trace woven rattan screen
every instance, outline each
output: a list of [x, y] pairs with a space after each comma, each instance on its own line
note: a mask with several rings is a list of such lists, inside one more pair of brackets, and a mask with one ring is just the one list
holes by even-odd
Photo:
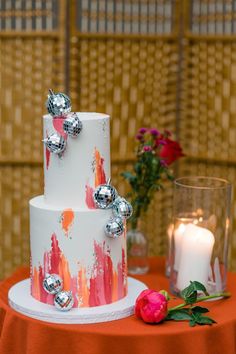
[[[184, 149], [188, 157], [180, 164], [179, 175], [194, 175], [216, 176], [228, 179], [232, 183], [235, 191], [236, 158], [235, 160], [236, 144], [236, 21], [235, 15], [236, 1], [209, 1], [197, 0], [192, 2], [191, 6], [185, 8], [185, 27], [183, 33], [182, 58], [182, 85], [181, 108], [179, 125], [180, 129], [179, 134], [184, 145]], [[236, 269], [236, 200], [235, 193], [233, 193], [230, 262], [231, 268]]]
[[[234, 97], [235, 58], [234, 33], [236, 28], [233, 17], [235, 1], [196, 1], [96, 0], [58, 1], [18, 0], [14, 1], [2, 0], [0, 4], [0, 80], [1, 104], [0, 109], [1, 131], [0, 154], [0, 193], [1, 197], [0, 222], [0, 269], [1, 277], [5, 276], [22, 263], [29, 264], [29, 232], [28, 199], [43, 192], [41, 129], [41, 115], [45, 111], [44, 104], [46, 94], [49, 87], [71, 93], [73, 109], [106, 112], [112, 116], [112, 172], [113, 182], [122, 194], [126, 194], [127, 186], [120, 176], [121, 171], [131, 168], [133, 159], [134, 137], [137, 129], [142, 126], [151, 126], [170, 129], [178, 135], [188, 157], [179, 167], [179, 174], [199, 174], [223, 176], [234, 182], [236, 167], [233, 154], [235, 148]], [[171, 212], [172, 190], [170, 185], [166, 185], [165, 191], [157, 194], [143, 222], [142, 228], [149, 238], [150, 254], [165, 254], [166, 232]], [[234, 267], [233, 256], [236, 251], [236, 242], [232, 242], [231, 263]]]

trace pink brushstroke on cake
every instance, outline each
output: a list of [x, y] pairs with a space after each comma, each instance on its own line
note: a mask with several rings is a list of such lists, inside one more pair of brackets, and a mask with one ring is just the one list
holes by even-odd
[[[106, 304], [105, 290], [106, 290], [105, 284], [104, 269], [105, 262], [106, 252], [104, 252], [105, 243], [104, 242], [102, 247], [96, 242], [94, 242], [95, 260], [95, 261], [92, 272], [92, 276], [90, 280], [90, 293], [89, 302], [90, 306], [97, 306]], [[111, 271], [108, 275], [108, 282], [112, 276], [112, 268]]]
[[90, 307], [104, 305], [123, 298], [127, 294], [126, 273], [127, 273], [125, 257], [125, 250], [122, 248], [122, 259], [118, 265], [118, 274], [115, 269], [111, 257], [109, 248], [106, 244], [105, 241], [101, 244], [94, 241], [94, 262], [92, 268], [90, 268], [90, 275], [88, 278], [88, 269], [80, 264], [78, 264], [78, 273], [74, 276], [71, 275], [68, 262], [60, 247], [55, 232], [51, 238], [51, 250], [44, 253], [43, 261], [43, 265], [40, 265], [32, 270], [32, 276], [31, 293], [33, 297], [42, 302], [50, 304], [53, 304], [53, 295], [47, 294], [42, 285], [43, 280], [46, 274], [58, 274], [63, 280], [63, 289], [72, 291], [75, 302], [73, 307]]
[[86, 200], [85, 198], [87, 206], [90, 209], [95, 209], [95, 204], [93, 198], [93, 194], [94, 190], [93, 188], [88, 185], [90, 184], [86, 184], [85, 188], [86, 192]]
[[67, 132], [66, 134], [63, 128], [63, 124], [65, 119], [65, 117], [60, 117], [60, 116], [58, 117], [53, 117], [53, 124], [54, 128], [59, 134], [60, 135], [65, 139], [67, 139]]
[[[48, 169], [49, 168], [50, 158], [51, 153], [50, 152], [47, 148], [46, 146], [45, 148], [46, 162], [46, 169]], [[46, 132], [46, 136], [48, 139], [48, 132]]]

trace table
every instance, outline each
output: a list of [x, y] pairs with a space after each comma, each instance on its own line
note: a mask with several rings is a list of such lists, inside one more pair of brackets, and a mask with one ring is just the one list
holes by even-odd
[[[0, 354], [7, 354], [91, 354], [155, 354], [159, 353], [164, 354], [236, 354], [236, 274], [228, 273], [228, 289], [232, 294], [231, 299], [208, 302], [204, 304], [210, 309], [210, 316], [217, 320], [216, 325], [190, 328], [187, 322], [176, 322], [170, 321], [157, 325], [147, 325], [134, 316], [124, 319], [107, 323], [80, 325], [72, 325], [50, 324], [29, 318], [14, 311], [8, 306], [7, 295], [9, 288], [17, 282], [29, 276], [29, 268], [19, 268], [12, 276], [0, 284]], [[168, 281], [164, 275], [164, 258], [150, 258], [150, 272], [145, 275], [136, 277], [147, 284], [148, 288], [161, 289], [169, 289]], [[172, 300], [171, 306], [176, 305], [180, 300]]]

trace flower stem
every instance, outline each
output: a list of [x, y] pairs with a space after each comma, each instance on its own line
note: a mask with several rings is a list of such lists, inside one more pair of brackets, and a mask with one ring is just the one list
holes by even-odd
[[[231, 296], [231, 293], [227, 292], [221, 292], [223, 293], [214, 294], [202, 297], [197, 299], [196, 303], [207, 300], [216, 298], [221, 297], [227, 298]], [[189, 305], [191, 305], [187, 303], [185, 302], [169, 309], [168, 312], [174, 311], [182, 308]], [[192, 305], [194, 304], [190, 304]]]

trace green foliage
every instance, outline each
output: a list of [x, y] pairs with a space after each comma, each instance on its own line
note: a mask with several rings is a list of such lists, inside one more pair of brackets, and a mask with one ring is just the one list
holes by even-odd
[[[181, 304], [169, 309], [167, 314], [166, 320], [170, 320], [181, 321], [185, 320], [189, 321], [189, 326], [193, 327], [197, 325], [211, 325], [217, 322], [208, 316], [204, 314], [210, 311], [205, 307], [197, 306], [193, 306], [195, 303], [209, 299], [213, 298], [222, 297], [228, 297], [231, 295], [228, 293], [224, 293], [209, 295], [204, 285], [197, 281], [191, 281], [189, 286], [184, 289], [181, 293], [181, 296], [185, 302]], [[199, 293], [206, 295], [204, 296], [198, 297]]]
[[205, 316], [202, 314], [210, 311], [206, 308], [198, 306], [193, 307], [178, 309], [168, 313], [166, 320], [170, 320], [181, 321], [185, 320], [189, 321], [189, 325], [192, 327], [198, 324], [199, 325], [210, 325], [217, 322], [214, 321], [214, 320], [207, 316]]
[[[130, 220], [133, 229], [137, 228], [137, 223], [141, 214], [146, 212], [150, 203], [154, 196], [155, 192], [160, 190], [163, 188], [162, 183], [162, 176], [173, 181], [173, 177], [169, 170], [167, 165], [163, 164], [163, 160], [160, 156], [160, 151], [162, 147], [161, 139], [158, 143], [157, 135], [147, 134], [140, 140], [136, 155], [137, 159], [133, 167], [133, 172], [123, 172], [121, 175], [127, 180], [131, 187], [131, 191], [129, 194], [130, 200], [133, 207], [133, 214]], [[150, 151], [145, 151], [145, 147], [150, 148]], [[164, 139], [168, 136], [162, 135], [161, 138]]]
[[204, 285], [199, 282], [195, 281], [191, 281], [189, 286], [184, 289], [181, 293], [181, 297], [185, 300], [186, 304], [192, 304], [196, 302], [198, 294], [198, 292], [201, 292], [205, 294], [205, 295], [209, 295], [208, 294]]
[[189, 309], [178, 309], [176, 310], [168, 313], [166, 320], [173, 320], [178, 321], [187, 320], [191, 320], [192, 318], [190, 312], [189, 314]]

